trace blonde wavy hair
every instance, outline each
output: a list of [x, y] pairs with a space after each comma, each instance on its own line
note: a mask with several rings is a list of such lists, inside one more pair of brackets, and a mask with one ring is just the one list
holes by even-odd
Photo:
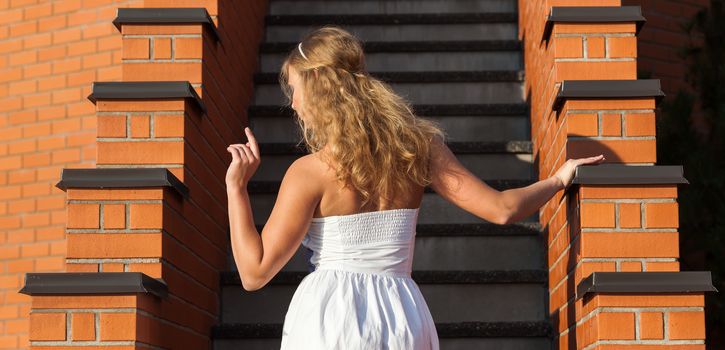
[[434, 121], [417, 117], [407, 102], [399, 96], [386, 84], [371, 76], [365, 70], [365, 58], [360, 40], [348, 32], [338, 27], [327, 26], [318, 29], [305, 36], [300, 45], [289, 53], [282, 65], [279, 80], [291, 106], [292, 92], [288, 84], [288, 70], [291, 65], [299, 74], [305, 97], [303, 114], [309, 117], [306, 122], [297, 116], [303, 142], [310, 152], [318, 152], [328, 144], [329, 154], [319, 153], [336, 172], [336, 178], [346, 186], [352, 186], [363, 198], [362, 206], [373, 200], [374, 204], [383, 199], [389, 201], [399, 192], [409, 190], [412, 182], [424, 187], [431, 183], [430, 163], [432, 142], [436, 136], [443, 140], [447, 137], [441, 127]]

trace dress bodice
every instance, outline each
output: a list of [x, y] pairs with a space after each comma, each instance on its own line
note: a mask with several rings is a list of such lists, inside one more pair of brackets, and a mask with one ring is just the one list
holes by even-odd
[[301, 244], [311, 250], [310, 262], [316, 270], [327, 269], [369, 273], [397, 276], [410, 276], [412, 265], [417, 220], [419, 208], [403, 208], [344, 215], [313, 218], [309, 229]]

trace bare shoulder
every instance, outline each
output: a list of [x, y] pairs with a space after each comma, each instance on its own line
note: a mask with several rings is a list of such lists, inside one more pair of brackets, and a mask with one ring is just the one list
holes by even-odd
[[297, 158], [289, 167], [285, 175], [285, 181], [303, 184], [308, 188], [321, 186], [325, 179], [325, 176], [328, 170], [328, 166], [315, 154], [310, 154]]

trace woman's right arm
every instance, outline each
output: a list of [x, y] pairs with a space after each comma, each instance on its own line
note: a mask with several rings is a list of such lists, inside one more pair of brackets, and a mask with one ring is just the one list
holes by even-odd
[[575, 159], [570, 159], [552, 176], [525, 187], [509, 189], [504, 191], [495, 190], [486, 184], [464, 167], [446, 145], [437, 137], [432, 148], [431, 168], [432, 174], [431, 188], [442, 197], [457, 206], [487, 221], [498, 224], [509, 224], [525, 218], [539, 210], [558, 191], [566, 188], [571, 181], [574, 171], [578, 165], [587, 164], [597, 164], [604, 160], [603, 156]]

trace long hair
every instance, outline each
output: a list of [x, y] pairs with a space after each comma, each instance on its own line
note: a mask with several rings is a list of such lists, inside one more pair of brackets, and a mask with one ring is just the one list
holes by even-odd
[[411, 182], [425, 187], [431, 183], [430, 163], [432, 142], [436, 136], [443, 140], [446, 134], [435, 121], [417, 117], [407, 102], [399, 96], [385, 83], [369, 75], [365, 68], [364, 54], [360, 40], [346, 31], [337, 27], [327, 26], [316, 30], [305, 36], [300, 45], [290, 52], [282, 64], [279, 81], [291, 105], [292, 92], [288, 85], [288, 68], [292, 65], [299, 74], [305, 96], [304, 111], [307, 121], [296, 117], [304, 143], [310, 152], [317, 152], [328, 144], [329, 154], [320, 154], [326, 162], [335, 169], [337, 180], [354, 189], [362, 196], [363, 206], [372, 200], [376, 204], [380, 200], [391, 201], [397, 193], [410, 189]]

